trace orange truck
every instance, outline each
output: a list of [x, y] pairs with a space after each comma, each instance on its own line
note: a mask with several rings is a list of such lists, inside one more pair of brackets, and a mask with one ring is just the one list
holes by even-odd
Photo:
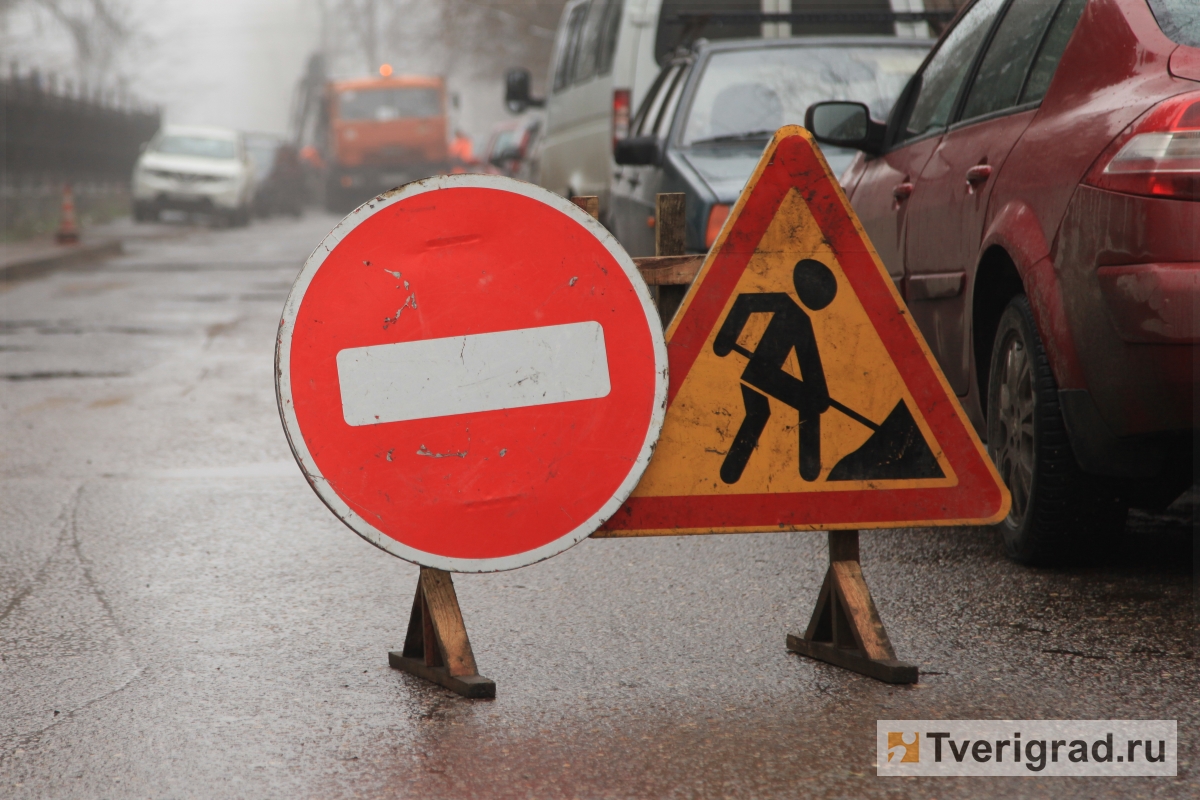
[[326, 83], [321, 102], [316, 139], [325, 167], [325, 204], [332, 211], [342, 211], [383, 191], [413, 180], [448, 171], [451, 159], [448, 144], [448, 112], [445, 86], [442, 78], [427, 76], [393, 76], [389, 77], [331, 81]]

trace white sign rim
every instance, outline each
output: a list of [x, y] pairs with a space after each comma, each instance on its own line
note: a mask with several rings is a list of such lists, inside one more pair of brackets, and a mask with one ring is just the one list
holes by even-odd
[[[393, 189], [358, 207], [339, 223], [314, 250], [294, 282], [286, 302], [278, 330], [275, 358], [276, 396], [281, 419], [291, 450], [312, 489], [335, 516], [368, 542], [393, 555], [412, 563], [453, 572], [477, 573], [504, 571], [528, 566], [561, 553], [588, 537], [618, 510], [637, 485], [649, 463], [664, 422], [668, 382], [668, 363], [664, 337], [649, 290], [629, 255], [599, 222], [565, 198], [534, 185], [503, 176], [483, 175], [450, 175], [431, 177]], [[638, 297], [651, 335], [655, 367], [654, 401], [647, 431], [637, 458], [611, 498], [584, 522], [559, 538], [532, 550], [496, 558], [479, 559], [448, 557], [419, 550], [391, 538], [354, 511], [335, 492], [320, 471], [306, 445], [295, 414], [291, 392], [290, 353], [296, 318], [308, 287], [329, 254], [359, 224], [390, 205], [424, 193], [451, 188], [483, 188], [519, 194], [542, 203], [570, 217], [594, 235], [620, 265]]]

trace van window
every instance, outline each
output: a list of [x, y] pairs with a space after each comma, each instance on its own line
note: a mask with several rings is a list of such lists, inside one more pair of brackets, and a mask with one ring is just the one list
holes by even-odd
[[601, 34], [597, 53], [596, 72], [600, 75], [606, 75], [611, 73], [620, 29], [623, 0], [607, 0], [604, 5], [603, 21], [600, 27]]
[[1020, 102], [1027, 103], [1040, 101], [1044, 96], [1059, 62], [1081, 16], [1087, 0], [1064, 0], [1058, 10], [1043, 41], [1027, 80]]
[[689, 20], [685, 21], [682, 15], [725, 13], [742, 14], [760, 13], [765, 9], [762, 0], [662, 0], [659, 12], [655, 43], [655, 60], [660, 65], [669, 61], [679, 47], [689, 47], [698, 37], [713, 40], [737, 38], [759, 38], [762, 34], [762, 24], [748, 19], [739, 20], [735, 18], [725, 19], [708, 17], [705, 21]]
[[1016, 106], [1029, 67], [1057, 4], [1046, 0], [1013, 0], [994, 34], [974, 79], [961, 118], [970, 119]]
[[558, 58], [555, 68], [553, 91], [561, 91], [569, 86], [574, 75], [576, 58], [579, 47], [582, 29], [587, 17], [590, 3], [584, 2], [572, 9], [558, 51]]
[[[579, 32], [575, 40], [575, 51], [570, 57], [573, 65], [569, 84], [585, 82], [597, 75], [610, 74], [618, 34], [622, 2], [618, 0], [591, 0], [585, 11], [577, 8]], [[570, 23], [575, 24], [577, 19], [572, 19]]]

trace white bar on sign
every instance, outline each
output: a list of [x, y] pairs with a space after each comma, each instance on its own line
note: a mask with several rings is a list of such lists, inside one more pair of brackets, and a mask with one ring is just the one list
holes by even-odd
[[336, 357], [344, 418], [351, 427], [601, 398], [610, 394], [610, 381], [603, 329], [597, 321], [344, 349]]

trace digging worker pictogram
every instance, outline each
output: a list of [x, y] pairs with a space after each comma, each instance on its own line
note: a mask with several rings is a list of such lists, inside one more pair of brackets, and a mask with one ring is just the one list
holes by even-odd
[[[721, 481], [731, 485], [739, 480], [771, 414], [769, 396], [799, 411], [800, 476], [806, 481], [815, 481], [821, 472], [820, 417], [832, 405], [811, 320], [804, 307], [812, 311], [822, 310], [832, 302], [837, 292], [836, 278], [827, 266], [811, 258], [797, 262], [793, 272], [793, 285], [803, 308], [788, 293], [780, 292], [739, 294], [715, 339], [712, 349], [717, 356], [724, 357], [735, 351], [750, 359], [741, 376], [741, 388], [746, 414], [720, 469]], [[749, 351], [736, 343], [753, 313], [771, 313], [772, 317], [754, 351]], [[799, 379], [785, 371], [784, 366], [794, 348], [801, 375]]]

